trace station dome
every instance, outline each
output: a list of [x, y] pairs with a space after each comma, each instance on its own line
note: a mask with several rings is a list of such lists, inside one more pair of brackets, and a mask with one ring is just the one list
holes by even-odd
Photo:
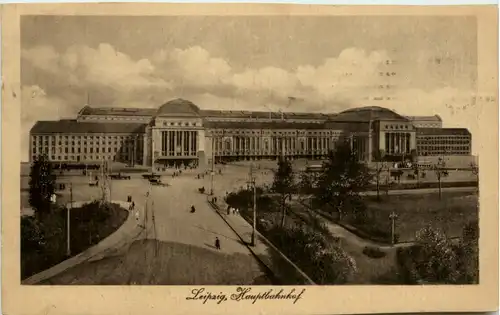
[[161, 106], [159, 108], [156, 113], [156, 116], [168, 116], [172, 115], [193, 116], [199, 116], [200, 109], [195, 104], [190, 101], [180, 98], [169, 101]]
[[389, 109], [377, 106], [368, 106], [364, 107], [353, 108], [343, 111], [336, 115], [332, 117], [332, 120], [343, 121], [359, 121], [382, 120], [391, 120], [408, 121], [408, 119], [404, 117]]

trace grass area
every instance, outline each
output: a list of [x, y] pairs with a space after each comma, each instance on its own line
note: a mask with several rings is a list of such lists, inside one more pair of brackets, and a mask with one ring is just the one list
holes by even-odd
[[391, 221], [389, 217], [392, 212], [397, 213], [396, 228], [396, 232], [399, 237], [399, 242], [406, 242], [414, 240], [416, 232], [422, 228], [429, 226], [441, 229], [450, 237], [457, 237], [461, 236], [463, 227], [470, 221], [478, 220], [478, 194], [467, 192], [448, 192], [443, 194], [441, 200], [438, 193], [426, 194], [402, 195], [384, 196], [380, 202], [377, 202], [375, 198], [371, 196], [364, 197], [367, 207], [367, 225], [361, 225], [354, 222], [349, 222], [355, 227], [362, 230], [365, 229], [368, 233], [372, 231], [375, 226], [377, 230], [386, 231], [390, 234], [391, 226]]
[[262, 271], [252, 263], [253, 257], [241, 253], [231, 254], [216, 251], [212, 249], [177, 243], [149, 240], [136, 241], [126, 248], [120, 254], [97, 261], [81, 264], [41, 283], [47, 285], [53, 284], [62, 285], [66, 284], [93, 285], [125, 285], [129, 284], [144, 285], [269, 285], [273, 284]]
[[[22, 217], [21, 222], [21, 278], [24, 279], [49, 268], [69, 258], [66, 253], [67, 244], [66, 233], [66, 210], [61, 207], [54, 207], [50, 213], [42, 217]], [[96, 244], [114, 232], [124, 223], [128, 216], [128, 211], [115, 204], [111, 204], [102, 206], [96, 202], [72, 209], [71, 216], [71, 256], [76, 255]]]
[[[370, 238], [374, 230], [384, 232], [390, 242], [390, 225], [389, 214], [394, 210], [399, 216], [396, 227], [401, 236], [402, 241], [414, 240], [416, 232], [427, 225], [439, 228], [452, 237], [461, 236], [463, 228], [468, 222], [476, 220], [478, 216], [477, 199], [477, 194], [460, 192], [448, 192], [443, 194], [442, 200], [437, 194], [409, 195], [402, 195], [390, 196], [380, 202], [376, 201], [375, 197], [369, 196], [364, 197], [369, 211], [368, 224], [361, 226], [354, 223], [355, 227], [361, 230], [365, 235], [353, 234], [339, 226], [323, 218], [329, 233], [334, 237], [339, 238], [341, 247], [356, 261], [357, 271], [350, 280], [349, 284], [395, 284], [402, 283], [401, 271], [396, 258], [396, 248], [387, 247], [381, 248], [375, 244], [371, 245]], [[299, 216], [307, 220], [311, 213], [302, 205], [293, 202], [292, 208], [294, 213], [289, 213], [287, 220], [298, 220], [294, 217]]]

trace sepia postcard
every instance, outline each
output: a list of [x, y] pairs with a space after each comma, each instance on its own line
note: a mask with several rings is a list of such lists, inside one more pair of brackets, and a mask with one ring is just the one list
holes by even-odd
[[278, 5], [264, 4], [35, 4], [2, 6], [2, 309], [5, 314], [327, 314], [497, 311], [498, 307], [498, 15], [496, 6], [459, 6], [447, 7]]

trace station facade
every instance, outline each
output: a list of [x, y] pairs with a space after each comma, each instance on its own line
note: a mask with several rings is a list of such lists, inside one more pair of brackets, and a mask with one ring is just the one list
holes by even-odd
[[80, 110], [75, 120], [38, 121], [30, 131], [30, 160], [41, 154], [46, 154], [50, 161], [57, 163], [99, 163], [104, 160], [159, 168], [186, 165], [205, 166], [225, 161], [288, 158], [322, 159], [341, 139], [349, 142], [360, 161], [369, 162], [383, 154], [385, 159], [399, 160], [414, 156], [451, 155], [471, 155], [471, 135], [467, 129], [453, 128], [443, 128], [440, 116], [406, 117], [382, 107], [362, 107], [331, 114], [290, 112], [278, 113], [269, 112], [205, 110], [185, 99], [177, 99], [168, 102], [158, 108], [98, 108], [86, 106]]

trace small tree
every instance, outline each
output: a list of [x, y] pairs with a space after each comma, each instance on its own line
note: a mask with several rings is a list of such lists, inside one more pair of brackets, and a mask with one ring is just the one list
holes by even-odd
[[56, 178], [53, 172], [51, 164], [49, 163], [46, 155], [39, 155], [34, 161], [31, 167], [29, 185], [29, 203], [37, 215], [42, 215], [50, 212], [51, 198], [55, 191], [55, 182]]
[[441, 157], [439, 157], [437, 162], [431, 167], [432, 169], [435, 173], [438, 180], [439, 197], [441, 200], [442, 194], [442, 187], [441, 183], [442, 177], [446, 176], [448, 173], [445, 168], [446, 166], [446, 164], [443, 158]]
[[281, 219], [281, 227], [283, 227], [285, 223], [286, 211], [287, 205], [286, 201], [291, 199], [294, 189], [294, 176], [292, 166], [290, 161], [281, 158], [278, 162], [278, 169], [274, 173], [274, 178], [272, 186], [272, 190], [280, 195]]
[[[325, 161], [323, 172], [320, 174], [315, 191], [315, 199], [320, 204], [328, 204], [338, 211], [340, 218], [347, 207], [352, 206], [359, 208], [362, 204], [359, 193], [367, 188], [373, 176], [370, 172], [369, 168], [364, 164], [360, 163], [355, 152], [352, 151], [349, 142], [341, 142], [336, 148], [336, 150], [329, 153], [327, 161]], [[355, 212], [362, 209], [349, 209]]]
[[381, 175], [388, 167], [387, 163], [385, 163], [384, 159], [385, 155], [385, 151], [383, 150], [376, 150], [378, 151], [374, 151], [375, 169], [376, 188], [377, 192], [377, 201], [380, 201], [380, 179]]

